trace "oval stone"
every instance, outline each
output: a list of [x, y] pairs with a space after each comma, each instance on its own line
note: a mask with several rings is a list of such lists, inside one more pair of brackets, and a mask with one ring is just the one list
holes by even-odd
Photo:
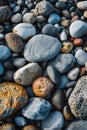
[[87, 1], [81, 1], [77, 3], [77, 7], [81, 10], [87, 10]]

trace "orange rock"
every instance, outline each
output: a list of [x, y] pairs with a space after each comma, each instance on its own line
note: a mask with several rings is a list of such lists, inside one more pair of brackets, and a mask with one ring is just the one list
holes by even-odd
[[76, 38], [74, 41], [74, 45], [79, 46], [83, 45], [84, 43], [84, 41], [80, 38]]
[[27, 125], [29, 126], [25, 126], [24, 128], [21, 129], [24, 130], [40, 130], [38, 128], [32, 125]]
[[24, 106], [26, 105], [24, 104], [26, 104], [28, 100], [28, 96], [26, 90], [21, 86], [14, 83], [5, 82], [5, 83], [0, 84], [0, 120], [2, 120], [8, 117], [18, 110]]
[[53, 91], [54, 86], [52, 82], [49, 78], [45, 77], [41, 77], [37, 79], [33, 82], [33, 86], [31, 87], [33, 87], [33, 91], [36, 96], [43, 98], [49, 98], [51, 95], [52, 89]]
[[14, 127], [14, 125], [10, 123], [7, 123], [5, 124], [1, 126], [0, 125], [0, 130], [16, 130]]

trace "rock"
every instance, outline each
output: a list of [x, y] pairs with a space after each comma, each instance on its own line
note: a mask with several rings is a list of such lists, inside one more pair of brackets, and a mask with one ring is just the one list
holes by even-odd
[[40, 66], [36, 63], [28, 63], [28, 64], [20, 68], [15, 72], [14, 77], [15, 82], [22, 85], [26, 86], [31, 85], [34, 80], [40, 76], [41, 76], [42, 72], [42, 70]]
[[77, 7], [81, 10], [87, 10], [87, 1], [81, 1], [77, 3]]
[[9, 70], [13, 69], [14, 71], [15, 67], [13, 64], [13, 61], [11, 60], [6, 61], [8, 60], [4, 61], [3, 65], [4, 64], [5, 69]]
[[25, 23], [29, 23], [33, 24], [35, 21], [36, 20], [34, 14], [32, 13], [25, 13], [23, 16], [23, 22]]
[[0, 60], [3, 61], [7, 60], [11, 55], [11, 52], [8, 47], [4, 45], [0, 45]]
[[3, 6], [4, 5], [4, 1], [2, 0], [0, 0], [0, 6]]
[[61, 25], [65, 27], [69, 27], [69, 26], [71, 22], [70, 20], [65, 19], [61, 21]]
[[46, 35], [39, 34], [35, 36], [29, 40], [29, 41], [25, 46], [24, 52], [24, 56], [27, 61], [36, 62], [40, 62], [52, 59], [54, 57], [59, 53], [61, 49], [61, 45], [60, 41], [56, 38]]
[[59, 80], [60, 80], [59, 74], [57, 70], [51, 66], [48, 66], [47, 69], [47, 73], [49, 77], [52, 81], [53, 83], [58, 84], [59, 84]]
[[52, 105], [53, 104], [55, 108], [61, 111], [62, 109], [63, 111], [63, 108], [66, 102], [65, 98], [65, 94], [64, 94], [63, 90], [59, 90], [55, 91], [55, 92], [52, 97], [51, 100]]
[[38, 15], [36, 18], [36, 21], [40, 23], [41, 23], [45, 22], [46, 18], [42, 15]]
[[6, 70], [3, 76], [2, 77], [3, 80], [9, 82], [7, 81], [12, 82], [15, 80], [13, 79], [15, 71], [13, 70]]
[[58, 55], [53, 59], [49, 62], [49, 66], [50, 65], [55, 68], [55, 69], [61, 73], [63, 73], [67, 72], [72, 68], [73, 68], [74, 65], [76, 61], [75, 57], [71, 54], [60, 54]]
[[62, 53], [67, 53], [71, 52], [73, 48], [73, 44], [70, 42], [66, 42], [64, 46], [62, 48]]
[[[46, 24], [42, 29], [42, 33], [48, 35], [53, 36], [53, 37], [57, 36], [58, 32], [57, 28], [51, 24]], [[50, 32], [50, 30], [51, 30], [51, 31]]]
[[13, 124], [9, 123], [7, 123], [5, 124], [1, 126], [0, 125], [0, 130], [16, 130]]
[[83, 15], [85, 16], [83, 17], [87, 19], [87, 10], [83, 12], [85, 13]]
[[21, 116], [17, 116], [16, 118], [15, 116], [15, 121], [16, 125], [20, 126], [24, 126], [27, 125], [28, 122], [27, 119]]
[[63, 89], [67, 86], [66, 85], [69, 81], [68, 77], [67, 76], [63, 74], [64, 75], [60, 75], [60, 81], [58, 85], [57, 86], [58, 89]]
[[74, 68], [68, 72], [67, 77], [71, 80], [76, 80], [77, 79], [80, 72], [80, 69], [76, 67]]
[[56, 2], [55, 7], [58, 9], [63, 10], [67, 8], [67, 6], [64, 2], [60, 1], [58, 2]]
[[22, 17], [21, 13], [16, 13], [18, 14], [14, 14], [11, 18], [11, 22], [13, 23], [17, 23], [21, 22], [22, 18]]
[[32, 24], [26, 23], [19, 23], [21, 24], [17, 24], [13, 29], [13, 32], [19, 35], [23, 40], [27, 40], [28, 39], [36, 34], [36, 30], [34, 26]]
[[55, 112], [51, 112], [51, 113], [47, 118], [42, 121], [41, 126], [42, 130], [48, 130], [48, 128], [51, 130], [58, 130], [56, 129], [61, 130], [62, 130], [64, 123], [64, 119], [62, 113], [58, 111], [53, 111]]
[[70, 96], [68, 101], [71, 111], [76, 118], [83, 119], [87, 119], [87, 105], [86, 107], [87, 95], [86, 93], [87, 89], [87, 76], [82, 76], [78, 81], [73, 91]]
[[76, 40], [75, 38], [73, 42], [74, 44], [74, 45], [78, 46], [82, 46], [84, 43], [84, 41], [80, 38], [76, 38]]
[[29, 125], [24, 127], [23, 126], [22, 130], [38, 130], [40, 129], [32, 125]]
[[51, 104], [47, 101], [41, 98], [33, 97], [34, 98], [30, 98], [29, 102], [26, 107], [23, 108], [22, 111], [23, 116], [29, 119], [34, 120], [42, 120], [46, 118], [50, 112], [52, 108]]
[[65, 31], [62, 31], [60, 34], [60, 40], [62, 41], [66, 41], [68, 39], [67, 35]]
[[87, 53], [81, 49], [78, 49], [75, 54], [76, 59], [78, 64], [82, 66], [84, 66], [87, 60]]
[[49, 15], [54, 11], [54, 7], [50, 2], [46, 1], [42, 1], [40, 2], [36, 5], [35, 10], [36, 10], [38, 14], [45, 15], [45, 16]]
[[26, 64], [26, 60], [23, 58], [16, 58], [13, 63], [14, 65], [15, 66], [19, 68], [24, 66]]
[[1, 99], [0, 108], [0, 120], [6, 119], [6, 118], [10, 116], [18, 110], [23, 107], [25, 107], [23, 106], [27, 103], [28, 99], [27, 93], [25, 89], [21, 86], [14, 83], [5, 82], [5, 83], [0, 84], [0, 101]]
[[54, 88], [54, 86], [50, 79], [46, 77], [41, 77], [37, 79], [33, 82], [33, 86], [32, 84], [34, 94], [39, 97], [44, 98], [46, 99], [51, 97], [52, 92]]
[[58, 14], [55, 13], [51, 14], [48, 18], [48, 23], [50, 24], [54, 24], [52, 25], [59, 23], [61, 19], [61, 18]]
[[66, 97], [68, 100], [73, 90], [73, 88], [68, 88], [66, 92]]
[[0, 24], [2, 22], [9, 21], [11, 17], [12, 13], [9, 7], [10, 6], [0, 6]]
[[75, 86], [76, 82], [77, 81], [70, 81], [66, 84], [66, 88], [70, 88]]
[[6, 41], [9, 48], [14, 52], [19, 53], [23, 50], [24, 46], [24, 42], [22, 41], [21, 37], [16, 34], [12, 33], [7, 33], [5, 36]]
[[[80, 20], [78, 20], [74, 22], [70, 25], [70, 29], [69, 32], [70, 30], [70, 35], [75, 38], [83, 36], [87, 31], [87, 24], [84, 22]], [[79, 25], [79, 26], [78, 27], [78, 25]]]
[[87, 128], [87, 121], [83, 121], [81, 120], [79, 121], [75, 121], [69, 124], [69, 126], [64, 130], [86, 130]]
[[1, 61], [0, 64], [0, 75], [3, 75], [4, 73], [4, 67]]

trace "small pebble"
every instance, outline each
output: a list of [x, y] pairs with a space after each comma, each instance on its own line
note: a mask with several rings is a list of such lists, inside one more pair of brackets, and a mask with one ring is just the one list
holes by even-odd
[[73, 116], [68, 106], [66, 105], [65, 107], [64, 105], [63, 114], [65, 118], [65, 119], [69, 121], [73, 119]]
[[34, 14], [32, 13], [25, 13], [23, 16], [23, 21], [24, 23], [28, 23], [33, 24], [35, 21], [36, 20]]
[[60, 34], [60, 40], [62, 41], [66, 41], [68, 39], [67, 35], [65, 31], [62, 31]]
[[11, 17], [11, 22], [14, 23], [20, 23], [22, 19], [22, 17], [21, 13], [18, 13], [14, 15]]
[[15, 59], [13, 63], [14, 65], [15, 66], [19, 68], [22, 67], [26, 64], [26, 60], [23, 58], [19, 58]]
[[82, 46], [84, 43], [84, 41], [80, 38], [76, 38], [76, 40], [75, 38], [73, 42], [74, 44], [74, 45], [78, 46]]
[[51, 14], [48, 18], [48, 23], [50, 24], [54, 24], [52, 25], [59, 23], [61, 19], [61, 18], [58, 14], [55, 13]]
[[64, 46], [62, 48], [62, 53], [67, 53], [71, 52], [73, 48], [73, 44], [70, 42], [66, 42]]
[[21, 116], [17, 116], [16, 118], [15, 116], [15, 121], [16, 125], [20, 126], [24, 126], [27, 125], [28, 121], [27, 123], [27, 119], [25, 119], [25, 118]]

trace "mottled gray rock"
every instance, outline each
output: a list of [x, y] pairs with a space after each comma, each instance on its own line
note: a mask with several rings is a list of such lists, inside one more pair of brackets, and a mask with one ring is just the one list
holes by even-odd
[[87, 10], [87, 1], [81, 1], [77, 3], [77, 7], [81, 10]]
[[76, 118], [83, 119], [87, 119], [87, 76], [84, 76], [80, 78], [77, 83], [73, 91], [70, 96], [68, 101], [71, 111]]
[[26, 64], [26, 60], [23, 58], [16, 58], [13, 63], [14, 65], [15, 66], [19, 68], [25, 65]]
[[61, 45], [60, 41], [56, 38], [46, 35], [40, 34], [39, 34], [35, 36], [29, 40], [29, 41], [25, 46], [24, 52], [24, 56], [27, 61], [36, 62], [40, 62], [49, 60], [56, 56], [60, 51], [61, 49]]
[[21, 116], [17, 116], [16, 118], [15, 116], [15, 121], [16, 125], [20, 126], [24, 126], [27, 125], [28, 122], [27, 119]]
[[14, 14], [11, 18], [11, 22], [13, 23], [17, 23], [21, 22], [22, 18], [22, 14], [20, 13], [16, 13], [18, 14]]
[[49, 65], [53, 66], [53, 67], [59, 71], [60, 73], [64, 73], [69, 71], [75, 64], [76, 60], [74, 56], [71, 54], [60, 54], [58, 55], [54, 58], [54, 59], [49, 62]]
[[25, 106], [22, 110], [23, 117], [24, 116], [29, 119], [34, 120], [42, 120], [46, 118], [50, 112], [52, 108], [51, 104], [47, 101], [41, 98], [33, 97], [34, 98], [30, 98], [29, 101], [29, 102], [26, 107]]

